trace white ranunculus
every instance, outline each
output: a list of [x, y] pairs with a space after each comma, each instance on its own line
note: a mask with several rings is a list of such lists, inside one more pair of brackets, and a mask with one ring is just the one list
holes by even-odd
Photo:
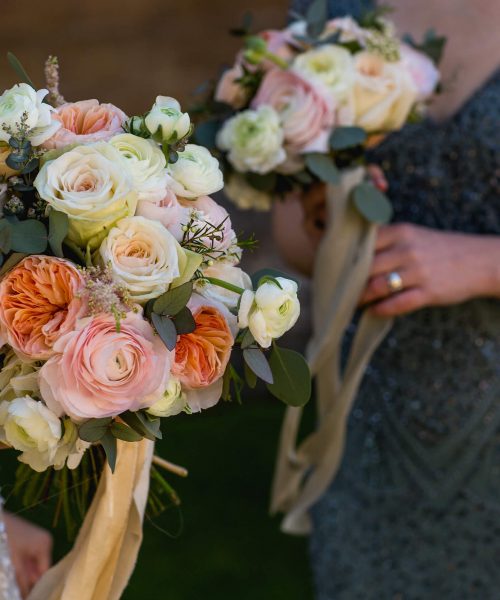
[[52, 106], [42, 101], [49, 92], [44, 89], [36, 91], [29, 85], [25, 83], [20, 83], [5, 91], [0, 97], [0, 140], [7, 142], [11, 136], [9, 132], [4, 130], [4, 126], [14, 133], [17, 131], [22, 119], [26, 114], [26, 126], [31, 130], [28, 137], [33, 146], [39, 146], [51, 137], [61, 126], [60, 121], [53, 117], [55, 110]]
[[[52, 460], [47, 466], [54, 466], [55, 470], [60, 470], [66, 466], [70, 469], [74, 469], [78, 467], [85, 452], [91, 444], [79, 438], [78, 433], [78, 427], [68, 418], [64, 418], [64, 433], [58, 444], [56, 452]], [[25, 462], [20, 456], [21, 462]]]
[[43, 471], [51, 464], [55, 456], [62, 434], [61, 421], [43, 402], [35, 400], [28, 396], [17, 398], [8, 403], [4, 425], [5, 437], [8, 444], [24, 453], [19, 460], [28, 463], [35, 471]]
[[98, 247], [108, 231], [118, 220], [134, 214], [137, 203], [137, 194], [133, 187], [133, 182], [125, 161], [119, 151], [106, 141], [84, 146], [78, 146], [43, 164], [35, 180], [34, 184], [40, 196], [53, 208], [68, 215], [69, 223], [68, 239], [83, 249], [89, 244], [91, 251]]
[[257, 189], [250, 185], [242, 175], [232, 173], [229, 177], [224, 189], [224, 194], [239, 208], [243, 210], [251, 209], [257, 211], [266, 212], [271, 209], [273, 198], [271, 194]]
[[270, 172], [286, 159], [286, 153], [283, 147], [284, 139], [284, 133], [278, 113], [271, 106], [263, 105], [255, 110], [251, 109], [241, 112], [227, 121], [217, 135], [217, 146], [222, 150], [228, 152], [228, 159], [235, 169], [241, 172], [253, 172], [261, 174], [265, 174]]
[[124, 133], [112, 138], [109, 143], [117, 149], [126, 160], [139, 201], [147, 201], [152, 202], [159, 201], [165, 197], [167, 180], [166, 165], [166, 158], [155, 142], [138, 137], [132, 134]]
[[189, 199], [193, 199], [212, 194], [222, 189], [224, 185], [223, 176], [219, 166], [218, 160], [212, 156], [208, 149], [194, 144], [187, 144], [184, 151], [178, 154], [178, 161], [172, 164], [168, 164], [167, 169], [169, 174], [173, 179], [171, 186], [173, 191], [177, 196]]
[[144, 303], [150, 299], [158, 297], [169, 289], [171, 282], [180, 276], [180, 256], [185, 252], [174, 237], [162, 224], [142, 217], [136, 216], [121, 220], [110, 231], [108, 235], [103, 241], [99, 250], [100, 257], [104, 265], [109, 265], [113, 273], [114, 279], [125, 286], [132, 299], [137, 302]]
[[26, 395], [39, 397], [38, 372], [42, 365], [42, 362], [22, 360], [12, 349], [9, 349], [4, 356], [2, 369], [0, 371], [0, 401], [6, 400], [10, 401]]
[[400, 129], [404, 125], [413, 106], [417, 99], [418, 91], [409, 71], [402, 62], [388, 62], [378, 55], [367, 52], [360, 52], [355, 57], [355, 67], [356, 71], [353, 92], [353, 100], [355, 119], [355, 125], [363, 128], [369, 132], [381, 133]]
[[277, 339], [294, 326], [300, 314], [300, 305], [297, 295], [297, 285], [294, 281], [279, 277], [275, 279], [280, 284], [271, 281], [267, 281], [260, 285], [256, 292], [247, 289], [242, 295], [238, 315], [238, 324], [241, 330], [248, 327], [256, 341], [264, 348], [270, 347], [273, 339]]
[[326, 44], [300, 54], [295, 59], [292, 69], [306, 80], [322, 89], [339, 104], [343, 103], [348, 99], [351, 92], [354, 80], [354, 71], [353, 58], [350, 52], [341, 46], [330, 44]]
[[[250, 277], [240, 268], [227, 263], [221, 263], [217, 262], [205, 268], [201, 271], [205, 277], [216, 278], [246, 290], [252, 290], [252, 283]], [[196, 283], [196, 291], [203, 296], [209, 299], [222, 303], [230, 309], [236, 308], [240, 297], [240, 294], [211, 283], [205, 279], [199, 279]]]
[[145, 118], [145, 125], [153, 136], [158, 132], [161, 133], [161, 139], [167, 143], [179, 140], [188, 134], [191, 126], [189, 114], [182, 112], [179, 102], [175, 98], [164, 96], [157, 96], [155, 103]]
[[187, 403], [186, 396], [182, 389], [180, 381], [176, 377], [171, 376], [166, 390], [161, 399], [157, 401], [154, 405], [147, 409], [147, 412], [158, 417], [167, 417], [174, 416], [186, 409]]

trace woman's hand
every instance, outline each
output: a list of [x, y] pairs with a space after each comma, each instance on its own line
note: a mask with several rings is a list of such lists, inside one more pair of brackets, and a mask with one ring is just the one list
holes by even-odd
[[19, 588], [23, 597], [27, 596], [36, 583], [51, 565], [52, 543], [52, 537], [49, 532], [25, 520], [10, 513], [5, 512], [5, 521], [9, 548]]
[[[427, 306], [440, 306], [456, 304], [477, 297], [500, 297], [500, 237], [472, 235], [443, 232], [408, 224], [398, 224], [382, 227], [379, 232], [374, 260], [368, 285], [361, 299], [361, 305], [372, 304], [371, 311], [380, 316], [394, 316], [409, 313]], [[387, 277], [392, 273], [398, 274], [402, 281], [402, 290], [392, 294]]]

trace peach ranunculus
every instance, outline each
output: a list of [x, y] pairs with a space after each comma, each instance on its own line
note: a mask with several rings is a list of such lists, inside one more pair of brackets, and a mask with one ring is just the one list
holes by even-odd
[[57, 353], [40, 369], [40, 391], [48, 407], [59, 416], [66, 414], [76, 421], [116, 416], [128, 410], [134, 411], [151, 406], [160, 399], [167, 388], [171, 364], [171, 354], [140, 312], [129, 312], [120, 324], [120, 331], [117, 331], [115, 318], [111, 315], [103, 314], [80, 320], [76, 329], [59, 339], [53, 348]]
[[59, 338], [74, 328], [76, 320], [84, 315], [87, 304], [81, 296], [84, 282], [81, 274], [69, 261], [53, 257], [34, 255], [26, 258], [7, 274], [0, 283], [0, 323], [10, 345], [23, 356], [33, 360], [47, 359], [54, 354], [53, 346]]
[[234, 339], [234, 334], [237, 328], [236, 319], [223, 304], [202, 297], [194, 293], [188, 305], [192, 312], [196, 323], [196, 329], [191, 333], [179, 336], [175, 352], [175, 359], [172, 369], [172, 373], [179, 378], [187, 397], [187, 402], [191, 410], [195, 412], [214, 406], [220, 398], [222, 391], [222, 378], [230, 357]]
[[44, 145], [48, 149], [60, 148], [72, 144], [85, 144], [100, 141], [106, 141], [115, 135], [123, 132], [122, 126], [127, 118], [126, 114], [120, 109], [112, 104], [106, 103], [101, 104], [94, 99], [62, 104], [57, 109], [56, 117], [62, 124], [59, 130]]
[[290, 153], [297, 153], [312, 151], [326, 151], [327, 135], [334, 123], [335, 118], [334, 107], [325, 96], [311, 84], [292, 71], [288, 70], [273, 69], [265, 75], [259, 90], [252, 103], [252, 107], [256, 108], [264, 105], [271, 106], [279, 114], [285, 136], [285, 146]]

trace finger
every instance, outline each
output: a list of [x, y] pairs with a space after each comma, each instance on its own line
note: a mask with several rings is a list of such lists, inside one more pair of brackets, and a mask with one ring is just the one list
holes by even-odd
[[[387, 279], [388, 273], [383, 273], [385, 274], [376, 276], [370, 279], [364, 292], [360, 300], [360, 304], [362, 305], [381, 300], [394, 295], [394, 292], [392, 291]], [[400, 270], [398, 271], [403, 283], [403, 290], [416, 286], [418, 283], [417, 279], [411, 271]], [[399, 295], [402, 292], [398, 292]]]
[[404, 270], [405, 258], [399, 250], [395, 247], [391, 247], [377, 252], [374, 257], [370, 273], [370, 277], [375, 277], [379, 275], [385, 275], [394, 271], [400, 272]]
[[395, 226], [391, 225], [386, 225], [378, 227], [377, 237], [375, 247], [376, 252], [386, 249], [394, 245], [396, 238]]
[[425, 306], [425, 296], [423, 290], [420, 288], [412, 288], [389, 297], [388, 298], [373, 305], [370, 310], [374, 315], [382, 317], [395, 317], [413, 312]]
[[383, 171], [378, 165], [371, 164], [367, 168], [373, 183], [381, 192], [386, 192], [388, 189], [388, 183]]

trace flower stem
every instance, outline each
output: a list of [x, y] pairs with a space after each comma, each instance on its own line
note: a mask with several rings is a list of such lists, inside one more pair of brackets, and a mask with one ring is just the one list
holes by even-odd
[[283, 59], [275, 54], [272, 53], [268, 51], [264, 51], [263, 56], [275, 64], [282, 69], [286, 69], [285, 70], [289, 68], [289, 64]]
[[202, 277], [207, 281], [213, 285], [221, 287], [238, 294], [243, 294], [245, 290], [242, 288], [217, 278], [209, 277]]

